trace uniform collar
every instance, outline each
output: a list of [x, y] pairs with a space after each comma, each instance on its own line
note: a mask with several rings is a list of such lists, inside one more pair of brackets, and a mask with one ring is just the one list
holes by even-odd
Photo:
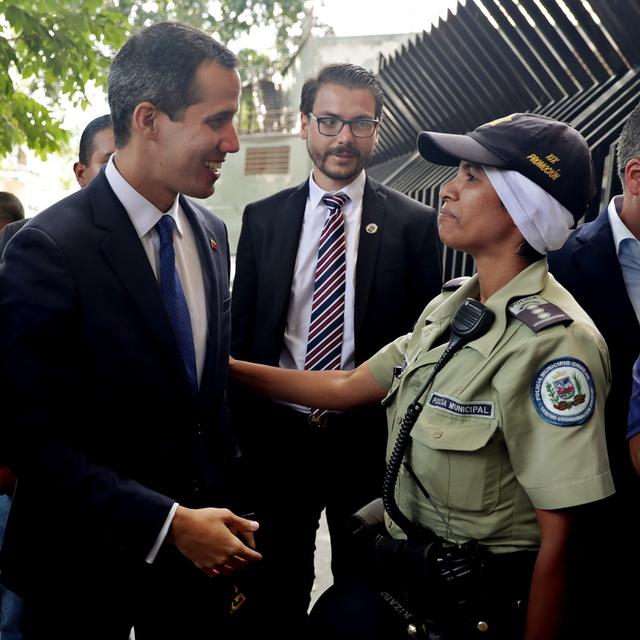
[[[535, 262], [522, 271], [486, 301], [486, 305], [495, 315], [494, 323], [485, 335], [471, 342], [468, 346], [480, 352], [484, 357], [488, 357], [506, 330], [508, 319], [508, 312], [507, 307], [512, 300], [531, 295], [537, 294], [545, 288], [548, 278], [548, 268], [546, 258]], [[477, 273], [451, 295], [426, 318], [427, 323], [448, 323], [452, 316], [463, 301], [469, 297], [477, 299], [479, 295], [479, 286]]]

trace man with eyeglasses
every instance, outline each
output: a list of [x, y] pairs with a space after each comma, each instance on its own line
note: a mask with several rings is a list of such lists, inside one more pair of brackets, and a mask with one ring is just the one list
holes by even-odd
[[[301, 133], [314, 167], [307, 181], [246, 207], [237, 254], [232, 310], [232, 355], [246, 360], [296, 369], [339, 368], [350, 369], [366, 360], [388, 342], [411, 329], [425, 303], [441, 290], [441, 265], [436, 216], [434, 210], [374, 181], [364, 171], [377, 143], [383, 111], [383, 92], [375, 75], [353, 64], [332, 64], [304, 84], [301, 97]], [[351, 513], [381, 493], [387, 431], [382, 408], [362, 409], [340, 415], [248, 397], [244, 391], [236, 395], [234, 418], [259, 496], [261, 533], [258, 544], [264, 555], [256, 592], [250, 593], [246, 611], [261, 632], [272, 631], [280, 638], [301, 637], [314, 576], [314, 540], [321, 512], [325, 507], [331, 538], [333, 576], [336, 582], [354, 570], [345, 523]]]

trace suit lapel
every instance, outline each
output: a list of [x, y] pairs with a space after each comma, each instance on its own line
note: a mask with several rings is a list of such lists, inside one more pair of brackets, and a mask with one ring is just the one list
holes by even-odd
[[220, 250], [214, 250], [214, 246], [225, 247], [226, 239], [217, 237], [216, 233], [205, 217], [200, 214], [184, 197], [180, 195], [180, 203], [193, 231], [202, 267], [203, 279], [208, 317], [208, 329], [205, 359], [200, 387], [200, 394], [206, 397], [208, 389], [212, 382], [212, 374], [215, 370], [213, 364], [218, 353], [221, 338], [220, 334], [221, 328], [217, 321], [221, 314], [220, 306], [221, 298], [218, 282], [222, 282], [223, 272], [227, 270], [221, 265]]
[[[593, 290], [592, 298], [606, 301], [607, 315], [614, 314], [619, 317], [633, 319], [634, 329], [638, 329], [636, 315], [627, 293], [622, 272], [616, 252], [613, 236], [608, 217], [608, 213], [604, 209], [592, 224], [583, 226], [578, 234], [579, 245], [574, 251], [575, 262], [581, 272], [590, 284]], [[603, 265], [608, 265], [603, 269]]]
[[279, 331], [284, 329], [291, 291], [299, 241], [303, 223], [308, 193], [308, 179], [288, 196], [274, 218], [274, 222], [279, 232], [278, 237], [281, 243], [273, 249], [278, 252], [275, 264], [275, 277], [272, 281], [276, 284], [273, 294], [273, 303], [274, 315]]
[[[357, 346], [359, 336], [364, 320], [369, 296], [373, 281], [382, 234], [385, 215], [385, 196], [380, 187], [376, 182], [367, 177], [364, 189], [355, 281], [355, 299], [354, 322], [355, 341]], [[369, 225], [376, 225], [373, 233], [367, 231], [368, 226], [371, 231], [374, 227]]]
[[[161, 295], [159, 286], [139, 237], [127, 213], [109, 185], [102, 171], [87, 188], [92, 203], [95, 223], [107, 232], [101, 247], [104, 257], [131, 296], [133, 302], [157, 339], [161, 349], [165, 351], [173, 365], [182, 372], [184, 366]], [[187, 386], [186, 375], [184, 379]]]

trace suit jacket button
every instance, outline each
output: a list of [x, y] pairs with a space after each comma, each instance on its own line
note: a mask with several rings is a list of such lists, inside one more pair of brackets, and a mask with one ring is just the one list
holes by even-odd
[[192, 486], [193, 492], [197, 494], [198, 493], [201, 491], [201, 487], [199, 481], [194, 479], [192, 482]]
[[202, 437], [204, 432], [203, 431], [202, 425], [199, 423], [197, 424], [196, 425], [196, 435], [200, 437]]

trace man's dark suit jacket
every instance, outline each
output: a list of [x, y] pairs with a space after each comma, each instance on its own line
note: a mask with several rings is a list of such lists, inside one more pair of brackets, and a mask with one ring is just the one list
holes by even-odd
[[[355, 366], [365, 361], [383, 346], [411, 329], [427, 302], [441, 291], [441, 259], [435, 211], [367, 177], [364, 192], [355, 281]], [[235, 357], [272, 365], [278, 364], [283, 341], [295, 264], [308, 193], [308, 180], [300, 186], [288, 189], [246, 207], [237, 254], [236, 273], [233, 289], [233, 315], [232, 352]], [[376, 233], [367, 233], [367, 227], [372, 224], [378, 225]]]
[[640, 327], [635, 312], [627, 294], [606, 209], [594, 220], [573, 231], [563, 248], [548, 255], [550, 271], [572, 294], [593, 320], [605, 339], [610, 353], [612, 385], [605, 407], [605, 427], [610, 465], [617, 493], [603, 501], [578, 510], [573, 548], [575, 583], [570, 591], [567, 637], [578, 637], [587, 640], [606, 637], [633, 638], [635, 625], [635, 602], [632, 591], [625, 585], [636, 579], [640, 565], [636, 547], [640, 531], [637, 505], [640, 494], [640, 483], [631, 464], [626, 438], [626, 426], [632, 379], [632, 366], [640, 350]]
[[626, 491], [631, 480], [636, 485], [626, 443], [627, 414], [631, 392], [632, 366], [640, 351], [640, 327], [635, 312], [627, 294], [606, 209], [593, 221], [583, 225], [573, 232], [561, 250], [549, 254], [548, 258], [550, 271], [572, 294], [593, 320], [605, 339], [609, 349], [612, 374], [612, 388], [606, 404], [606, 427], [609, 456], [617, 492]]
[[0, 232], [0, 258], [8, 242], [30, 219], [23, 219], [16, 221], [12, 222], [5, 226]]
[[238, 452], [230, 437], [225, 395], [229, 347], [229, 260], [226, 230], [222, 222], [201, 207], [181, 197], [181, 204], [193, 230], [202, 263], [209, 321], [206, 357], [199, 395], [193, 398], [156, 278], [130, 218], [111, 189], [102, 171], [90, 185], [38, 215], [8, 243], [0, 270], [0, 383], [6, 399], [0, 442], [4, 457], [20, 478], [2, 554], [2, 581], [22, 594], [49, 577], [57, 585], [62, 565], [66, 575], [82, 564], [97, 563], [96, 580], [127, 580], [125, 575], [112, 576], [110, 566], [143, 566], [174, 501], [192, 507], [228, 505], [223, 484], [223, 468]]

